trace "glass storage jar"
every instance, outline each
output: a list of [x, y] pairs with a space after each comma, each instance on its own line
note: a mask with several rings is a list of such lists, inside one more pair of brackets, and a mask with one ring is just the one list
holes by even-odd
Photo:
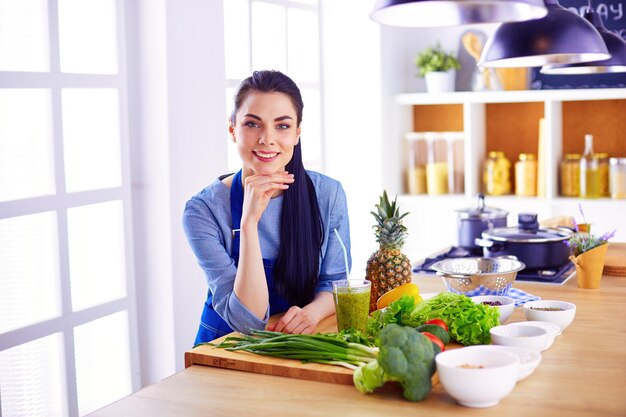
[[444, 132], [444, 136], [446, 137], [448, 149], [448, 192], [455, 194], [464, 194], [464, 132]]
[[408, 156], [406, 174], [406, 189], [408, 194], [426, 194], [426, 169], [427, 147], [427, 143], [425, 139], [425, 134], [421, 132], [411, 132], [404, 135], [407, 142], [407, 154]]
[[426, 187], [428, 195], [438, 195], [449, 193], [448, 184], [448, 174], [449, 172], [447, 156], [448, 154], [446, 140], [442, 133], [436, 132], [425, 132], [428, 149], [427, 153], [426, 174]]
[[609, 182], [609, 155], [606, 153], [596, 153], [595, 155], [598, 162], [598, 173], [599, 189], [599, 193], [601, 197], [610, 197]]
[[561, 188], [561, 195], [569, 197], [580, 197], [580, 163], [581, 155], [576, 153], [568, 153], [570, 154], [565, 154], [560, 166]]
[[502, 195], [509, 194], [511, 190], [510, 172], [511, 164], [510, 162], [502, 151], [489, 151], [487, 161], [486, 159], [483, 178], [486, 194], [491, 195]]
[[587, 198], [595, 198], [600, 197], [600, 182], [598, 164], [598, 160], [593, 150], [593, 135], [589, 134], [585, 134], [585, 150], [580, 161], [580, 197]]
[[537, 192], [537, 159], [535, 154], [527, 153], [522, 153], [519, 155], [519, 159], [515, 164], [515, 194], [519, 196], [536, 196]]
[[611, 197], [615, 199], [622, 199], [626, 198], [626, 158], [610, 158], [610, 183]]

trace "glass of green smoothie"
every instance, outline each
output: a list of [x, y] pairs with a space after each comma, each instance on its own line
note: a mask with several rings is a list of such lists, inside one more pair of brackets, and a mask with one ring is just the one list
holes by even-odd
[[339, 280], [333, 282], [333, 292], [337, 322], [337, 326], [339, 331], [351, 328], [365, 332], [367, 322], [369, 315], [369, 307], [371, 286], [371, 282], [366, 280]]

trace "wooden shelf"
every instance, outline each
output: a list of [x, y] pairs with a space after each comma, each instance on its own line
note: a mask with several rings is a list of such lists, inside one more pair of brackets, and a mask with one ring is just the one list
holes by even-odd
[[[401, 94], [394, 96], [394, 101], [401, 107], [411, 107], [409, 128], [416, 132], [462, 131], [465, 135], [465, 195], [470, 198], [482, 189], [482, 165], [489, 151], [504, 151], [513, 166], [520, 153], [530, 153], [539, 154], [539, 120], [545, 119], [545, 141], [542, 151], [546, 159], [546, 196], [549, 200], [558, 196], [558, 167], [565, 153], [583, 153], [585, 134], [594, 134], [594, 151], [608, 153], [610, 157], [626, 157], [626, 146], [622, 143], [626, 129], [626, 89], [611, 89], [504, 91], [492, 92], [460, 92], [433, 94], [427, 93]], [[514, 178], [512, 168], [510, 178]]]

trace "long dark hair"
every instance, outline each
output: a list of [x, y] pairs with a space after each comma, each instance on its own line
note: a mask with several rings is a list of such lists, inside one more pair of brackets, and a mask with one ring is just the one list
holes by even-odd
[[[312, 301], [318, 280], [319, 270], [319, 258], [324, 235], [323, 226], [315, 189], [312, 180], [306, 172], [302, 162], [301, 141], [295, 146], [292, 158], [285, 169], [294, 175], [296, 180], [284, 193], [280, 225], [280, 249], [275, 263], [273, 280], [278, 292], [292, 305], [304, 306]], [[250, 91], [283, 93], [289, 97], [295, 107], [297, 115], [297, 126], [300, 126], [304, 104], [298, 87], [289, 77], [278, 71], [255, 71], [252, 76], [244, 80], [239, 86], [234, 98], [234, 107], [230, 122], [235, 124], [235, 114]]]

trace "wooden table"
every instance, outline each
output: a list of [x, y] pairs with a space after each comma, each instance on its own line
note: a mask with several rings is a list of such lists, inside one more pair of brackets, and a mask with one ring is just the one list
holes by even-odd
[[[405, 401], [398, 390], [392, 387], [370, 395], [359, 394], [353, 386], [304, 380], [195, 365], [156, 384], [143, 389], [92, 414], [96, 417], [115, 416], [131, 417], [192, 416], [355, 416], [407, 416], [426, 415], [430, 417], [445, 416], [564, 416], [570, 417], [583, 416], [626, 416], [626, 278], [604, 276], [599, 290], [577, 289], [575, 276], [562, 286], [516, 282], [514, 286], [546, 299], [569, 300], [577, 305], [577, 313], [574, 321], [543, 355], [542, 362], [534, 373], [526, 379], [519, 382], [513, 392], [495, 407], [477, 410], [459, 406], [438, 384], [426, 400], [417, 404]], [[420, 276], [413, 279], [423, 292], [436, 292], [444, 290], [439, 278]], [[508, 322], [524, 320], [523, 311], [518, 307]], [[612, 245], [609, 252], [626, 251], [626, 245]]]

